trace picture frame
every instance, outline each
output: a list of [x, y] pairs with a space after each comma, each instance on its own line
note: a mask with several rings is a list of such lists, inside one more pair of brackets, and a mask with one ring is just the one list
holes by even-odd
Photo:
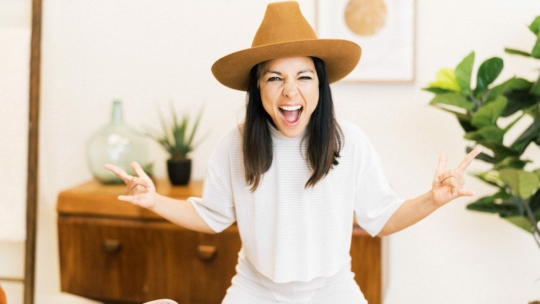
[[360, 62], [352, 72], [341, 81], [350, 82], [414, 82], [415, 76], [415, 0], [315, 0], [315, 9], [316, 29], [318, 38], [345, 39], [355, 42], [361, 46], [362, 52]]

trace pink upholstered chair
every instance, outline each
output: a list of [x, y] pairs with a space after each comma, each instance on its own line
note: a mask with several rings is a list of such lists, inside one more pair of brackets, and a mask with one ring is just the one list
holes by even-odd
[[[145, 304], [178, 304], [177, 302], [169, 299], [158, 299], [160, 300], [156, 300], [148, 302], [142, 303]], [[1, 301], [0, 304], [2, 304]]]

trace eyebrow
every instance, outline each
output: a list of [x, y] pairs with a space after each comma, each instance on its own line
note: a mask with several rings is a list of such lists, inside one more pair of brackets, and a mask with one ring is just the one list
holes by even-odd
[[[276, 74], [282, 76], [282, 73], [278, 71], [274, 70], [266, 69], [262, 75], [268, 74], [269, 73]], [[314, 71], [310, 69], [306, 69], [298, 72], [297, 75], [299, 75], [303, 73], [309, 72], [314, 73]]]

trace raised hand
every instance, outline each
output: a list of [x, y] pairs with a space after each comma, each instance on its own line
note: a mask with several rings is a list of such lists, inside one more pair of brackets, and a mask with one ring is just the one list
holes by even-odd
[[445, 204], [456, 198], [464, 196], [472, 196], [476, 194], [472, 191], [463, 188], [465, 181], [463, 175], [467, 168], [475, 157], [481, 152], [481, 148], [476, 148], [465, 157], [455, 169], [446, 170], [447, 157], [445, 153], [441, 153], [438, 165], [433, 183], [431, 192], [435, 203], [440, 206]]
[[126, 195], [120, 195], [117, 199], [124, 201], [130, 202], [136, 205], [147, 208], [153, 208], [156, 203], [157, 195], [155, 187], [152, 181], [137, 162], [130, 164], [137, 176], [132, 176], [128, 174], [122, 169], [111, 164], [106, 164], [104, 167], [114, 173], [126, 183]]

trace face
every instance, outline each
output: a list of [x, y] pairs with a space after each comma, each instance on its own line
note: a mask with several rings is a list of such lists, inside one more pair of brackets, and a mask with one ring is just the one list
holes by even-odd
[[264, 63], [261, 67], [259, 81], [259, 85], [263, 107], [270, 116], [278, 130], [286, 136], [292, 138], [302, 134], [309, 122], [310, 118], [318, 103], [319, 95], [319, 82], [313, 61], [310, 57], [292, 57], [272, 60]]

